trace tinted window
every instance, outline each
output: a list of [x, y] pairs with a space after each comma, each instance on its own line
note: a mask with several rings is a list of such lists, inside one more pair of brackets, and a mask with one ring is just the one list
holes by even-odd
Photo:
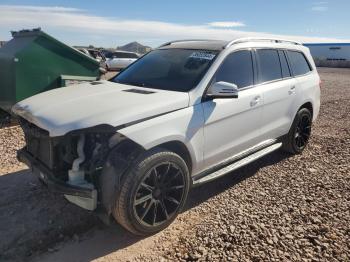
[[113, 57], [113, 53], [111, 52], [105, 52], [105, 54], [104, 54], [106, 58], [112, 58]]
[[159, 49], [150, 52], [138, 60], [115, 77], [112, 81], [119, 83], [146, 87], [174, 91], [188, 92], [197, 85], [208, 69], [211, 64], [215, 59], [217, 52], [213, 51], [180, 49]]
[[124, 54], [124, 58], [130, 58], [137, 59], [138, 57], [138, 55], [133, 53], [124, 53], [123, 56]]
[[132, 53], [116, 52], [112, 55], [116, 58], [138, 58], [138, 56], [136, 54]]
[[280, 63], [281, 63], [282, 75], [283, 78], [290, 77], [291, 75], [287, 61], [285, 54], [283, 51], [279, 51]]
[[235, 84], [240, 88], [248, 86], [253, 85], [253, 78], [254, 80], [252, 57], [250, 51], [237, 51], [227, 56], [225, 60], [220, 67], [215, 76], [214, 81], [215, 82], [223, 81]]
[[277, 50], [259, 49], [258, 48], [257, 52], [259, 67], [259, 82], [261, 83], [270, 81], [282, 78], [281, 68], [279, 59], [278, 52]]
[[305, 57], [301, 52], [293, 51], [287, 51], [289, 59], [291, 64], [292, 70], [294, 75], [302, 75], [307, 73], [311, 71], [311, 69]]

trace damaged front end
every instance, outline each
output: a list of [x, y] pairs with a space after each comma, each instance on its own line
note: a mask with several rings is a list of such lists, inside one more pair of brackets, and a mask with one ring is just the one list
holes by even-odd
[[29, 166], [32, 170], [50, 189], [64, 194], [69, 201], [85, 209], [91, 210], [95, 210], [98, 204], [99, 182], [101, 173], [112, 147], [111, 140], [113, 141], [113, 145], [117, 144], [124, 139], [113, 127], [105, 125], [95, 127], [71, 132], [61, 137], [50, 137], [48, 132], [40, 128], [24, 119], [20, 119], [20, 123], [25, 135], [26, 145], [23, 149], [19, 150], [17, 155], [19, 160]]

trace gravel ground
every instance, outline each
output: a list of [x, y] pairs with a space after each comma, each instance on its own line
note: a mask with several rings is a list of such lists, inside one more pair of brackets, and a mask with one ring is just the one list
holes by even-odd
[[69, 261], [125, 261], [129, 260], [144, 261], [174, 260], [189, 261], [231, 261], [350, 261], [350, 83], [350, 70], [322, 68], [318, 70], [323, 81], [322, 92], [322, 102], [320, 115], [313, 128], [310, 144], [301, 155], [293, 156], [280, 152], [276, 152], [256, 162], [220, 179], [192, 190], [185, 210], [169, 228], [151, 237], [142, 239], [134, 237], [120, 227], [110, 228], [103, 225], [88, 212], [66, 202], [62, 196], [48, 193], [27, 171], [13, 172], [24, 167], [15, 160], [15, 150], [24, 144], [19, 128], [0, 130], [0, 174], [7, 174], [0, 177], [0, 260]]
[[4, 128], [0, 129], [0, 175], [5, 174], [12, 171], [19, 170], [25, 166], [18, 162], [16, 158], [16, 151], [24, 146], [24, 141], [22, 129], [17, 126], [12, 127]]

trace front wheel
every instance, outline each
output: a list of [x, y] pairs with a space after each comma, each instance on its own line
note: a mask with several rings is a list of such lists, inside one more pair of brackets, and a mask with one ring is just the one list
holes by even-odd
[[301, 108], [297, 113], [294, 120], [289, 132], [285, 137], [283, 143], [283, 148], [284, 150], [293, 154], [300, 154], [305, 148], [308, 142], [309, 138], [311, 134], [312, 116], [310, 110], [306, 108]]
[[186, 163], [181, 157], [174, 153], [160, 148], [156, 148], [140, 156], [133, 164], [131, 169], [122, 180], [120, 192], [117, 197], [113, 215], [118, 222], [124, 227], [131, 232], [138, 235], [147, 235], [155, 233], [167, 227], [173, 221], [184, 206], [190, 186], [190, 175]]

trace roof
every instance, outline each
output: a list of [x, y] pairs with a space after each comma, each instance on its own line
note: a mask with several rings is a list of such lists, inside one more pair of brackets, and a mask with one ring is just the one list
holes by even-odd
[[229, 42], [230, 41], [216, 40], [197, 40], [189, 41], [183, 40], [185, 41], [174, 42], [167, 44], [162, 45], [159, 49], [170, 49], [174, 48], [189, 49], [210, 50], [216, 51], [220, 51], [224, 49], [225, 47]]

